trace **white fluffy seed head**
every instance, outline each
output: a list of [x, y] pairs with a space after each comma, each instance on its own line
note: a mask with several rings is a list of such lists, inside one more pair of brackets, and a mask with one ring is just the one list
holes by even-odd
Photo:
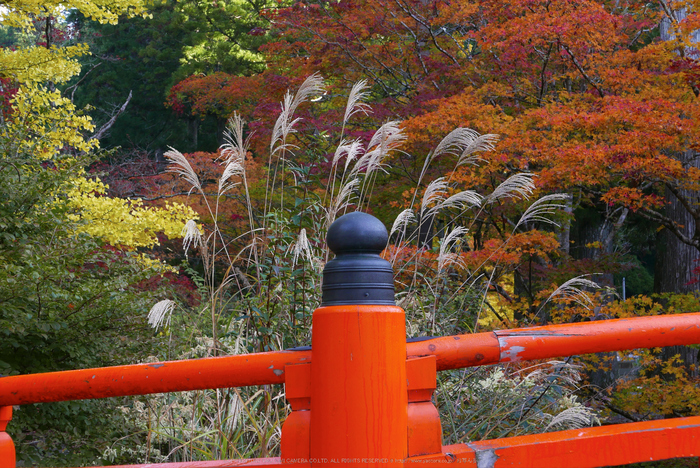
[[148, 313], [148, 322], [151, 327], [157, 330], [165, 321], [165, 327], [169, 326], [172, 314], [172, 312], [177, 304], [174, 301], [165, 299], [155, 304]]
[[299, 105], [303, 102], [308, 101], [312, 96], [324, 93], [323, 77], [318, 73], [315, 73], [306, 79], [294, 96], [287, 90], [282, 105], [282, 111], [275, 124], [271, 141], [270, 149], [271, 155], [278, 151], [287, 149], [291, 147], [286, 141], [289, 134], [295, 131], [294, 126], [301, 120], [298, 118], [293, 118], [294, 113]]
[[493, 203], [499, 200], [507, 198], [521, 199], [529, 199], [535, 189], [535, 185], [533, 179], [533, 174], [525, 173], [519, 173], [511, 176], [503, 182], [490, 194], [485, 199], [485, 203]]
[[311, 250], [311, 247], [308, 241], [305, 228], [302, 228], [300, 232], [296, 242], [293, 248], [293, 265], [297, 264], [298, 259], [300, 256], [306, 259], [312, 267], [314, 266], [313, 257]]
[[428, 209], [431, 204], [440, 202], [446, 197], [448, 184], [444, 177], [439, 177], [430, 183], [427, 187], [422, 198], [421, 207], [421, 218], [428, 214]]
[[370, 106], [363, 102], [370, 94], [365, 90], [368, 88], [367, 80], [363, 79], [354, 84], [349, 95], [343, 121], [345, 123], [356, 113], [361, 112], [367, 115], [371, 112]]
[[348, 207], [352, 202], [354, 192], [360, 183], [360, 179], [355, 178], [348, 181], [342, 188], [338, 194], [333, 200], [327, 214], [326, 227], [329, 227], [335, 221], [337, 213]]
[[521, 217], [516, 226], [516, 229], [522, 225], [529, 222], [536, 221], [558, 226], [560, 225], [548, 217], [552, 215], [558, 211], [566, 208], [565, 201], [569, 200], [570, 196], [567, 194], [551, 194], [542, 197], [533, 203], [525, 212]]
[[404, 232], [408, 225], [416, 221], [415, 215], [411, 209], [404, 209], [396, 218], [392, 226], [391, 230], [389, 234], [389, 239], [396, 232], [400, 230]]
[[194, 220], [189, 220], [185, 225], [182, 231], [183, 239], [183, 247], [186, 257], [187, 255], [188, 249], [191, 245], [194, 248], [203, 245], [203, 237], [201, 232], [199, 228]]
[[223, 195], [224, 193], [239, 183], [237, 182], [229, 182], [229, 178], [236, 176], [243, 176], [245, 173], [245, 168], [242, 161], [236, 158], [230, 158], [226, 166], [222, 175], [219, 180], [219, 190], [218, 194]]
[[585, 278], [586, 275], [582, 275], [568, 280], [557, 288], [547, 299], [542, 305], [543, 306], [556, 297], [561, 297], [567, 300], [571, 300], [589, 310], [593, 306], [593, 302], [583, 288], [594, 289], [600, 289], [600, 285], [593, 281]]
[[462, 268], [467, 268], [455, 246], [468, 231], [468, 229], [464, 227], [458, 226], [445, 236], [441, 243], [438, 259], [438, 277], [444, 269], [453, 264], [454, 264]]
[[168, 167], [167, 171], [176, 173], [180, 175], [194, 188], [201, 190], [201, 185], [197, 175], [183, 154], [171, 147], [169, 151], [163, 154], [170, 163]]

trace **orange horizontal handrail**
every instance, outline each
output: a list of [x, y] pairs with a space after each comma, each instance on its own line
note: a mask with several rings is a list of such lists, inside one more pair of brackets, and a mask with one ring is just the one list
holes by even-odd
[[[131, 365], [15, 376], [0, 378], [0, 406], [182, 391], [284, 383], [284, 366], [311, 362], [312, 350], [282, 351], [190, 360]], [[700, 343], [700, 313], [691, 313], [555, 325], [433, 338], [407, 343], [408, 357], [436, 355], [437, 359], [437, 370], [443, 370], [516, 361], [562, 357], [580, 354]]]
[[405, 468], [417, 467], [426, 468], [440, 467], [489, 468], [524, 467], [551, 468], [592, 468], [686, 457], [697, 457], [700, 453], [700, 417], [691, 417], [621, 424], [528, 435], [444, 446], [441, 453], [410, 458], [404, 463]]
[[437, 359], [437, 370], [443, 370], [499, 363], [563, 357], [584, 354], [632, 349], [694, 344], [700, 344], [700, 313], [639, 317], [503, 330], [485, 333], [441, 337], [415, 343], [408, 343], [408, 356], [420, 356], [435, 355]]
[[12, 376], [0, 378], [0, 406], [5, 406], [62, 401], [183, 391], [284, 383], [284, 366], [309, 362], [312, 354], [310, 350], [292, 351], [281, 351], [176, 361], [129, 365]]

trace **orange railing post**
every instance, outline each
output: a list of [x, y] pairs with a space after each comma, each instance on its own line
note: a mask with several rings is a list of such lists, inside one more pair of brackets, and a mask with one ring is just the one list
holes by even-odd
[[15, 468], [16, 462], [16, 454], [13, 442], [9, 435], [5, 431], [7, 426], [12, 417], [12, 406], [2, 406], [0, 409], [0, 468]]
[[328, 245], [336, 254], [336, 258], [327, 264], [324, 271], [323, 297], [321, 307], [314, 312], [313, 323], [311, 376], [310, 457], [313, 466], [365, 466], [402, 467], [407, 454], [407, 408], [405, 312], [394, 304], [393, 273], [390, 263], [378, 257], [388, 241], [387, 231], [380, 221], [367, 214], [356, 212], [340, 217], [328, 230]]

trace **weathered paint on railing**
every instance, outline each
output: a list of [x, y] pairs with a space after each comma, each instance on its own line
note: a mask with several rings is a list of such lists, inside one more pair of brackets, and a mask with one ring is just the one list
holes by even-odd
[[[284, 366], [311, 362], [312, 350], [296, 350], [165, 362], [14, 376], [0, 378], [0, 406], [181, 391], [284, 383]], [[406, 344], [408, 357], [436, 355], [438, 371], [506, 362], [545, 359], [591, 353], [700, 343], [700, 313], [692, 313], [565, 324], [434, 338]]]
[[499, 363], [554, 358], [593, 353], [700, 343], [700, 313], [685, 314], [639, 317], [505, 330], [483, 333], [442, 337], [407, 344], [408, 356], [435, 355], [437, 359], [437, 370], [443, 370]]

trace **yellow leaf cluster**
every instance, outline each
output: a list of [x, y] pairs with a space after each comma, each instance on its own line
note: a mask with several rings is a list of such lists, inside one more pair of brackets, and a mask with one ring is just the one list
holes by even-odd
[[86, 141], [82, 132], [94, 130], [94, 126], [90, 118], [79, 114], [73, 104], [69, 99], [62, 97], [59, 91], [51, 91], [38, 84], [30, 84], [20, 88], [12, 102], [13, 111], [11, 116], [0, 129], [0, 137], [9, 141], [14, 141], [18, 151], [33, 155], [41, 160], [52, 159], [58, 151], [67, 146], [86, 152], [98, 146], [97, 140]]
[[80, 65], [74, 58], [88, 53], [88, 47], [85, 43], [73, 46], [61, 47], [53, 46], [49, 48], [35, 46], [15, 49], [5, 48], [0, 48], [0, 75], [21, 83], [39, 83], [51, 81], [55, 83], [64, 83], [80, 72]]
[[28, 29], [32, 27], [31, 21], [33, 17], [46, 16], [61, 17], [66, 10], [76, 9], [86, 16], [101, 23], [107, 23], [116, 24], [118, 19], [119, 15], [136, 16], [147, 16], [146, 2], [142, 0], [69, 0], [65, 1], [39, 0], [9, 0], [2, 3], [6, 10], [2, 14], [2, 22], [9, 26]]
[[166, 204], [166, 208], [146, 207], [141, 200], [127, 200], [105, 196], [108, 187], [98, 179], [92, 180], [77, 176], [73, 182], [73, 188], [67, 193], [68, 205], [72, 211], [68, 218], [78, 223], [82, 232], [99, 238], [110, 244], [133, 248], [142, 247], [152, 247], [159, 244], [157, 235], [160, 231], [170, 238], [182, 237], [182, 230], [188, 220], [197, 218], [196, 214], [190, 207], [177, 203]]
[[161, 261], [150, 257], [142, 253], [141, 253], [136, 257], [136, 261], [146, 269], [154, 271], [158, 274], [162, 275], [169, 272], [174, 273], [178, 273], [179, 269]]

